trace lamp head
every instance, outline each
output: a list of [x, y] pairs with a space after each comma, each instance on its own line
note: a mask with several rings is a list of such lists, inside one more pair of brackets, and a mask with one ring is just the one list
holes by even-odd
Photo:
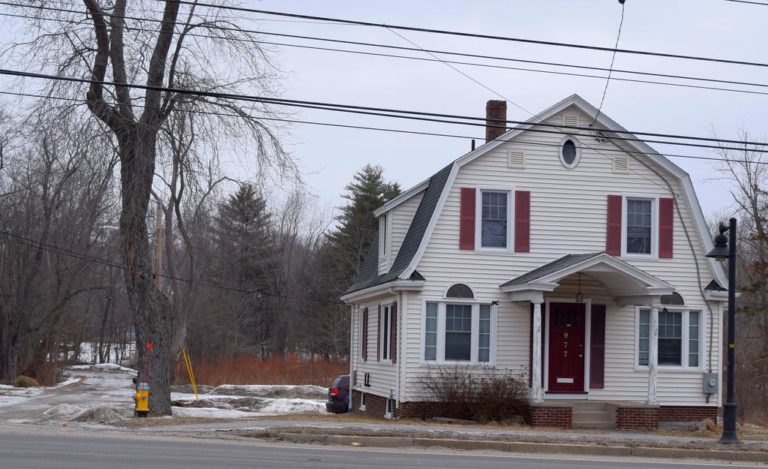
[[728, 239], [724, 234], [729, 228], [722, 224], [720, 224], [719, 228], [719, 232], [714, 241], [715, 246], [710, 252], [706, 254], [706, 257], [713, 258], [722, 261], [729, 257]]

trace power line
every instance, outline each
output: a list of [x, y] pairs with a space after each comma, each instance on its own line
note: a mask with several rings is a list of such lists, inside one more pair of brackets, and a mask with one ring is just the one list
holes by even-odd
[[[443, 62], [446, 66], [459, 73], [473, 82], [492, 92], [502, 98], [510, 102], [530, 115], [533, 116], [532, 112], [511, 101], [505, 96], [486, 85], [480, 81], [465, 73], [456, 67], [452, 66], [447, 63]], [[589, 145], [585, 142], [582, 142], [585, 146], [606, 159], [612, 161], [614, 160], [597, 149]], [[401, 34], [393, 30], [389, 30], [394, 34], [400, 37], [418, 48], [422, 49], [420, 45], [408, 39]], [[636, 171], [633, 170], [633, 172], [648, 181], [661, 187], [658, 183]], [[442, 61], [436, 54], [428, 53], [433, 57]], [[564, 135], [568, 134], [560, 129], [556, 130]], [[591, 128], [594, 124], [594, 121], [590, 126]], [[622, 22], [623, 20], [623, 13], [622, 15]], [[598, 120], [596, 116], [595, 121]]]
[[[328, 122], [281, 118], [262, 116], [248, 116], [256, 119], [289, 123], [323, 126], [337, 128], [404, 134], [450, 138], [468, 140], [484, 140], [483, 136], [475, 136], [422, 131], [357, 125]], [[83, 104], [88, 103], [85, 99], [15, 92], [0, 91], [0, 94], [14, 96], [58, 100], [76, 102]], [[725, 162], [723, 158], [671, 153], [658, 153], [669, 158], [678, 158], [720, 162]], [[179, 111], [195, 114], [208, 115], [241, 119], [243, 115], [234, 113], [230, 113], [187, 109], [179, 109]], [[561, 148], [560, 144], [520, 140], [515, 143], [544, 147]], [[649, 155], [649, 153], [640, 151], [621, 149], [625, 153], [641, 155]], [[768, 161], [764, 162], [755, 162], [755, 164], [764, 164], [768, 165]], [[141, 105], [133, 105], [139, 108], [148, 107]]]
[[639, 50], [629, 49], [617, 49], [599, 46], [551, 41], [514, 37], [446, 30], [380, 23], [310, 15], [223, 5], [219, 5], [208, 3], [193, 2], [188, 0], [176, 0], [182, 4], [195, 5], [199, 7], [203, 7], [278, 16], [329, 22], [337, 22], [361, 26], [385, 28], [445, 35], [516, 42], [540, 45], [573, 48], [606, 52], [613, 52], [649, 56], [730, 64], [768, 68], [768, 63], [745, 61], [730, 59], [687, 55]]
[[[266, 41], [252, 41], [261, 44], [315, 50], [381, 57], [403, 59], [426, 62], [441, 62], [445, 64], [464, 65], [478, 67], [528, 72], [606, 80], [605, 76], [541, 69], [537, 69], [471, 62], [434, 59], [427, 58], [353, 50], [285, 43]], [[647, 84], [685, 88], [759, 95], [768, 95], [768, 92], [689, 84], [617, 77], [611, 76], [612, 81]], [[687, 79], [717, 82], [726, 80], [715, 80], [692, 78]], [[768, 87], [768, 84], [752, 84], [751, 86]], [[578, 68], [598, 68], [596, 67], [588, 67], [574, 66]], [[423, 52], [432, 53], [429, 49], [424, 49]], [[664, 75], [662, 74], [648, 74], [652, 75]], [[537, 62], [535, 61], [522, 61], [526, 62]]]
[[[147, 90], [170, 92], [186, 95], [202, 96], [284, 106], [385, 117], [460, 125], [484, 126], [484, 118], [447, 114], [354, 105], [258, 96], [155, 86], [94, 80], [4, 69], [0, 69], [0, 75], [5, 75], [58, 81], [115, 86]], [[600, 129], [602, 138], [621, 141], [645, 142], [723, 150], [743, 151], [744, 147], [734, 147], [696, 143], [690, 143], [664, 140], [644, 139], [608, 135], [604, 133], [621, 134], [628, 133], [666, 138], [722, 143], [730, 143], [742, 145], [764, 146], [768, 144], [763, 142], [746, 141], [648, 132], [634, 132], [623, 130]], [[505, 120], [504, 123], [530, 127], [525, 131], [560, 134], [561, 132], [541, 129], [535, 127], [546, 127], [560, 129], [583, 130], [593, 132], [595, 128], [537, 122]], [[571, 133], [575, 136], [593, 137], [591, 134]], [[751, 149], [751, 151], [768, 154], [768, 150]], [[469, 122], [446, 120], [446, 118], [473, 121]]]
[[[394, 45], [336, 39], [321, 37], [262, 31], [233, 27], [206, 25], [206, 29], [274, 36], [370, 47], [421, 52], [458, 56], [510, 62], [609, 72], [654, 77], [767, 88], [768, 84], [693, 76], [620, 69], [565, 63], [457, 52], [441, 50], [412, 48]], [[231, 37], [225, 37], [196, 33], [187, 33], [192, 37], [270, 45], [364, 55], [423, 61], [436, 61], [436, 59], [354, 50], [286, 43], [273, 42]], [[768, 95], [766, 92], [719, 87], [618, 77], [610, 76], [615, 81], [620, 81], [716, 91], [764, 95]], [[490, 68], [598, 79], [605, 80], [605, 76], [518, 67], [513, 67], [482, 63], [440, 60], [444, 63]], [[72, 24], [81, 24], [81, 21], [66, 20], [61, 18], [43, 18], [27, 15], [0, 13], [1, 16], [58, 22]], [[160, 23], [165, 21], [152, 18], [114, 15], [107, 13], [103, 15], [117, 18]], [[72, 10], [49, 7], [39, 7], [46, 10], [88, 15], [86, 11]], [[0, 2], [0, 5], [31, 8], [31, 7]], [[133, 30], [151, 32], [153, 31], [144, 28], [132, 27]]]
[[[0, 231], [0, 235], [6, 236], [9, 240], [18, 244], [57, 253], [80, 260], [126, 271], [130, 269], [128, 266], [61, 247], [54, 244], [46, 243], [23, 236], [4, 231]], [[190, 279], [147, 271], [143, 273], [153, 276], [193, 284], [203, 284], [209, 287], [220, 290], [252, 295], [259, 295], [278, 298], [312, 302], [313, 303], [336, 305], [346, 305], [346, 303], [320, 300], [279, 294], [258, 290], [246, 289], [221, 285], [208, 281], [194, 281]]]
[[533, 114], [530, 111], [514, 101], [475, 78], [449, 63], [443, 60], [433, 53], [424, 51], [424, 49], [420, 46], [400, 33], [399, 33], [393, 29], [386, 28], [392, 33], [407, 42], [433, 57], [436, 60], [442, 63], [473, 82], [510, 103], [519, 109], [531, 115]]
[[764, 3], [756, 1], [746, 0], [725, 0], [725, 1], [737, 3], [749, 4], [763, 6], [768, 6], [768, 3]]
[[609, 69], [599, 106], [598, 107], [597, 112], [592, 122], [591, 126], [594, 126], [598, 119], [602, 109], [606, 95], [608, 87], [610, 83], [616, 56], [616, 53], [621, 35], [623, 23], [624, 22], [625, 6], [624, 2], [621, 2], [621, 17], [617, 35]]

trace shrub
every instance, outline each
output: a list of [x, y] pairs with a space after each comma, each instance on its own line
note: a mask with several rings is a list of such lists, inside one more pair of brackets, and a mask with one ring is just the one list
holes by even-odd
[[31, 387], [35, 387], [39, 386], [39, 382], [35, 379], [24, 375], [19, 375], [16, 379], [14, 383], [15, 386], [24, 388]]
[[442, 417], [472, 420], [480, 422], [497, 421], [505, 421], [524, 416], [529, 405], [527, 384], [524, 380], [510, 372], [490, 369], [475, 369], [459, 366], [432, 368], [423, 376], [422, 385], [431, 395], [432, 399], [440, 404], [435, 408]]

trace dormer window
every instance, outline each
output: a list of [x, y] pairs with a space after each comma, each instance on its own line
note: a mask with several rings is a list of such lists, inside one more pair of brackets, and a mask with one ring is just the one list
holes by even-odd
[[385, 214], [379, 217], [379, 259], [384, 259], [387, 253], [386, 246], [387, 248], [387, 215]]
[[571, 169], [575, 168], [578, 164], [580, 159], [580, 151], [575, 138], [568, 136], [563, 139], [561, 143], [560, 154], [560, 158], [561, 162], [566, 168]]

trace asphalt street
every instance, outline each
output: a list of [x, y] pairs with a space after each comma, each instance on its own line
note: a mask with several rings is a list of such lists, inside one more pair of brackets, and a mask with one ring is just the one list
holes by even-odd
[[[484, 452], [460, 452], [448, 450], [376, 449], [296, 445], [258, 441], [223, 440], [171, 437], [152, 437], [113, 433], [94, 434], [87, 432], [61, 430], [57, 431], [24, 431], [0, 432], [0, 469], [49, 469], [158, 468], [162, 469], [261, 468], [378, 468], [409, 467], [442, 469], [463, 468], [503, 468], [526, 469], [561, 468], [575, 469], [652, 468], [656, 469], [669, 468], [681, 469], [700, 467], [709, 464], [701, 462], [681, 462], [641, 461], [630, 459], [580, 459], [573, 457], [554, 458], [543, 455], [521, 455]], [[728, 467], [753, 467], [757, 466], [729, 465]], [[716, 463], [711, 467], [722, 467], [724, 463]]]

